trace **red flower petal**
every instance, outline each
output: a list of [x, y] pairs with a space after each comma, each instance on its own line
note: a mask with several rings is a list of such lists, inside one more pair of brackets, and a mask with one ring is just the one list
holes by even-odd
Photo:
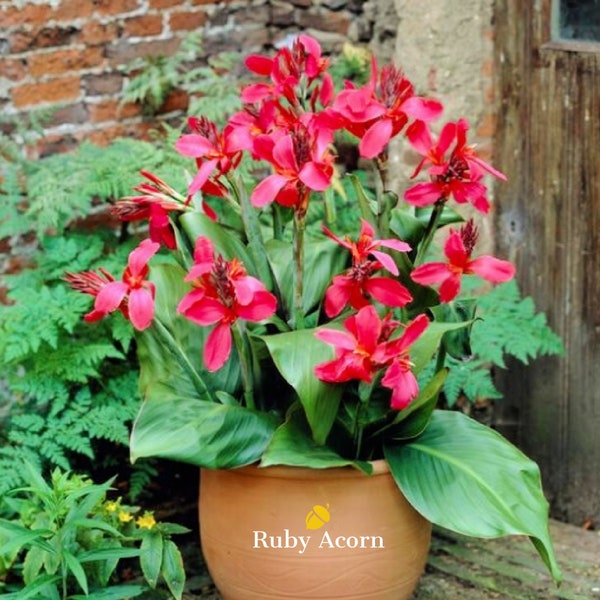
[[275, 296], [269, 292], [265, 291], [260, 291], [255, 293], [251, 304], [245, 305], [236, 305], [236, 313], [239, 317], [249, 321], [258, 322], [271, 316], [275, 313], [277, 306], [277, 300]]
[[393, 126], [391, 119], [384, 118], [375, 122], [366, 132], [359, 143], [359, 152], [362, 157], [369, 158], [374, 158], [382, 152], [392, 136]]
[[508, 261], [503, 260], [487, 255], [483, 255], [469, 262], [469, 271], [474, 273], [480, 277], [492, 283], [501, 283], [509, 281], [514, 277], [516, 270], [514, 265]]
[[273, 174], [266, 178], [256, 186], [251, 195], [251, 204], [258, 208], [262, 207], [272, 202], [288, 181], [286, 177], [282, 175]]
[[213, 149], [213, 144], [205, 137], [199, 134], [184, 134], [175, 143], [175, 149], [181, 154], [188, 157], [196, 158], [203, 157]]
[[421, 285], [430, 285], [442, 282], [451, 274], [447, 263], [439, 262], [433, 262], [421, 265], [415, 268], [410, 275], [412, 280]]
[[385, 277], [371, 277], [365, 284], [365, 290], [378, 301], [386, 306], [393, 307], [402, 307], [407, 305], [412, 299], [410, 292], [400, 283], [393, 279]]
[[205, 365], [208, 371], [212, 372], [216, 371], [222, 367], [230, 356], [232, 345], [232, 338], [229, 324], [218, 323], [208, 336], [203, 351], [203, 357]]
[[129, 297], [129, 301], [128, 308], [130, 321], [137, 330], [141, 331], [147, 328], [152, 322], [154, 315], [154, 301], [151, 293], [147, 290], [142, 288], [131, 290]]

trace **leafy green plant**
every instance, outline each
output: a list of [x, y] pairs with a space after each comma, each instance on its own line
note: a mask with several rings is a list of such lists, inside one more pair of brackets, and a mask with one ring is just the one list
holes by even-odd
[[[512, 280], [496, 287], [480, 297], [477, 305], [476, 318], [471, 330], [469, 347], [464, 349], [464, 356], [446, 355], [445, 364], [450, 370], [443, 386], [444, 399], [448, 406], [453, 407], [461, 397], [472, 403], [502, 398], [502, 394], [495, 385], [493, 376], [496, 369], [506, 369], [508, 359], [515, 359], [525, 364], [541, 356], [562, 354], [563, 350], [562, 340], [548, 325], [546, 315], [537, 311], [533, 299], [529, 297], [522, 297], [516, 281]], [[432, 375], [435, 369], [435, 361], [421, 374], [424, 380]]]
[[109, 257], [105, 253], [105, 241], [100, 234], [77, 234], [69, 238], [53, 237], [42, 239], [39, 251], [35, 253], [35, 267], [7, 277], [9, 306], [0, 306], [0, 375], [6, 383], [1, 394], [4, 398], [5, 412], [0, 421], [0, 493], [21, 483], [22, 471], [15, 467], [15, 461], [24, 455], [37, 464], [71, 469], [73, 457], [95, 460], [94, 442], [98, 440], [107, 440], [124, 455], [128, 444], [129, 426], [139, 403], [136, 384], [137, 370], [131, 362], [132, 330], [125, 319], [100, 324], [94, 328], [84, 328], [82, 319], [86, 306], [70, 293], [61, 278], [66, 270], [107, 260], [119, 265], [131, 244], [117, 246]]
[[4, 598], [18, 600], [29, 598], [68, 599], [77, 600], [81, 598], [117, 600], [137, 596], [147, 588], [142, 585], [120, 585], [115, 576], [120, 560], [139, 557], [141, 571], [148, 585], [154, 589], [161, 582], [166, 584], [173, 598], [181, 599], [185, 578], [181, 554], [170, 536], [187, 532], [186, 528], [170, 523], [157, 523], [151, 511], [140, 514], [139, 508], [124, 504], [121, 498], [109, 501], [107, 497], [112, 481], [99, 485], [86, 478], [55, 469], [48, 483], [30, 463], [23, 463], [27, 487], [14, 489], [4, 496], [0, 509], [13, 517], [0, 519], [0, 589]]

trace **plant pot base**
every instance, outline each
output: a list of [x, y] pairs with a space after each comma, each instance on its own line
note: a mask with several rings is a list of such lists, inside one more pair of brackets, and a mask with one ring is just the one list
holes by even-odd
[[214, 582], [225, 600], [321, 600], [338, 598], [346, 600], [407, 600], [415, 588], [424, 567], [430, 543], [431, 525], [414, 510], [399, 491], [384, 461], [375, 461], [375, 474], [370, 477], [352, 468], [342, 468], [319, 470], [288, 467], [269, 467], [262, 469], [253, 466], [227, 471], [202, 470], [200, 489], [200, 526], [203, 554]]

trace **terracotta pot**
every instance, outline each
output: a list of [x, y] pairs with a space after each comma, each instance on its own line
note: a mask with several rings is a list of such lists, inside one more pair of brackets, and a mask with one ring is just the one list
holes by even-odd
[[202, 470], [199, 503], [201, 540], [204, 557], [213, 580], [225, 600], [298, 600], [342, 598], [346, 600], [401, 600], [409, 598], [424, 568], [430, 543], [431, 525], [413, 509], [398, 489], [388, 469], [386, 461], [374, 461], [374, 474], [370, 477], [351, 467], [319, 470], [290, 467], [258, 468], [254, 466], [222, 471]]

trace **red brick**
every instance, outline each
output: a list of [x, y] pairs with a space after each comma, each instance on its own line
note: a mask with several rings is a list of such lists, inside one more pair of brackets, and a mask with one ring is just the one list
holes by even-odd
[[85, 23], [83, 26], [80, 37], [81, 41], [87, 45], [101, 45], [117, 38], [120, 33], [117, 24], [113, 22], [109, 23], [101, 23], [96, 20], [92, 20]]
[[113, 122], [121, 119], [130, 118], [141, 115], [141, 108], [138, 104], [128, 103], [123, 105], [116, 99], [107, 99], [100, 102], [87, 105], [91, 122], [96, 123], [109, 122]]
[[118, 14], [122, 14], [134, 11], [140, 7], [140, 0], [95, 0], [97, 14], [101, 15]]
[[160, 9], [167, 8], [175, 6], [180, 6], [182, 0], [150, 0], [149, 4], [151, 8], [155, 8]]
[[307, 28], [313, 28], [317, 30], [342, 34], [346, 34], [351, 21], [349, 13], [326, 11], [318, 9], [310, 9], [306, 11], [301, 11], [299, 18], [299, 26]]
[[71, 44], [79, 30], [75, 27], [55, 27], [46, 27], [38, 30], [26, 31], [18, 31], [12, 34], [9, 38], [9, 47], [11, 52], [16, 53], [42, 48], [46, 48]]
[[193, 12], [189, 11], [177, 12], [171, 13], [169, 21], [171, 30], [176, 31], [183, 31], [181, 30], [190, 31], [201, 27], [207, 22], [207, 14], [203, 11], [197, 11]]
[[143, 57], [171, 56], [177, 50], [180, 44], [180, 40], [176, 38], [162, 40], [146, 41], [136, 43], [132, 43], [127, 40], [120, 40], [107, 48], [107, 55], [111, 66], [117, 66], [131, 62], [136, 58]]
[[52, 52], [35, 54], [31, 55], [28, 60], [29, 68], [29, 74], [34, 77], [38, 77], [46, 75], [55, 75], [100, 66], [104, 60], [102, 48], [98, 47], [89, 47], [91, 48], [77, 49], [72, 48]]
[[0, 75], [12, 81], [18, 81], [25, 77], [26, 71], [24, 60], [13, 58], [0, 58]]
[[89, 115], [85, 105], [81, 102], [76, 103], [63, 106], [52, 112], [51, 119], [47, 124], [48, 127], [58, 126], [64, 124], [82, 124], [87, 122], [89, 118]]
[[66, 102], [76, 100], [80, 94], [80, 79], [77, 75], [76, 77], [66, 77], [54, 78], [48, 81], [44, 82], [29, 83], [13, 87], [11, 91], [13, 102], [16, 107], [21, 107], [34, 105], [42, 103], [51, 103]]
[[43, 25], [48, 21], [51, 13], [51, 7], [46, 4], [25, 4], [20, 8], [17, 6], [2, 6], [0, 13], [0, 18], [1, 28], [5, 29], [13, 27], [19, 27], [26, 23], [31, 26], [35, 27]]
[[185, 91], [176, 89], [171, 91], [160, 108], [159, 114], [166, 114], [177, 111], [184, 111], [188, 108], [189, 102], [189, 95]]
[[163, 20], [162, 15], [142, 15], [144, 16], [130, 18], [124, 21], [124, 33], [129, 36], [135, 37], [140, 36], [148, 36], [160, 34], [162, 32]]
[[149, 141], [151, 139], [150, 132], [156, 128], [156, 124], [147, 122], [140, 122], [138, 123], [133, 123], [113, 125], [91, 132], [85, 136], [85, 139], [93, 143], [104, 147], [118, 137], [130, 137]]
[[213, 4], [211, 5], [227, 3], [231, 2], [231, 0], [192, 0], [192, 4], [195, 5], [206, 5]]
[[52, 13], [51, 18], [57, 21], [62, 21], [66, 22], [91, 16], [95, 9], [95, 3], [89, 0], [84, 2], [80, 0], [61, 0]]
[[87, 75], [83, 77], [83, 86], [87, 97], [88, 96], [94, 96], [111, 94], [115, 94], [121, 92], [124, 77], [121, 73], [115, 72], [107, 72], [109, 73], [93, 74]]

